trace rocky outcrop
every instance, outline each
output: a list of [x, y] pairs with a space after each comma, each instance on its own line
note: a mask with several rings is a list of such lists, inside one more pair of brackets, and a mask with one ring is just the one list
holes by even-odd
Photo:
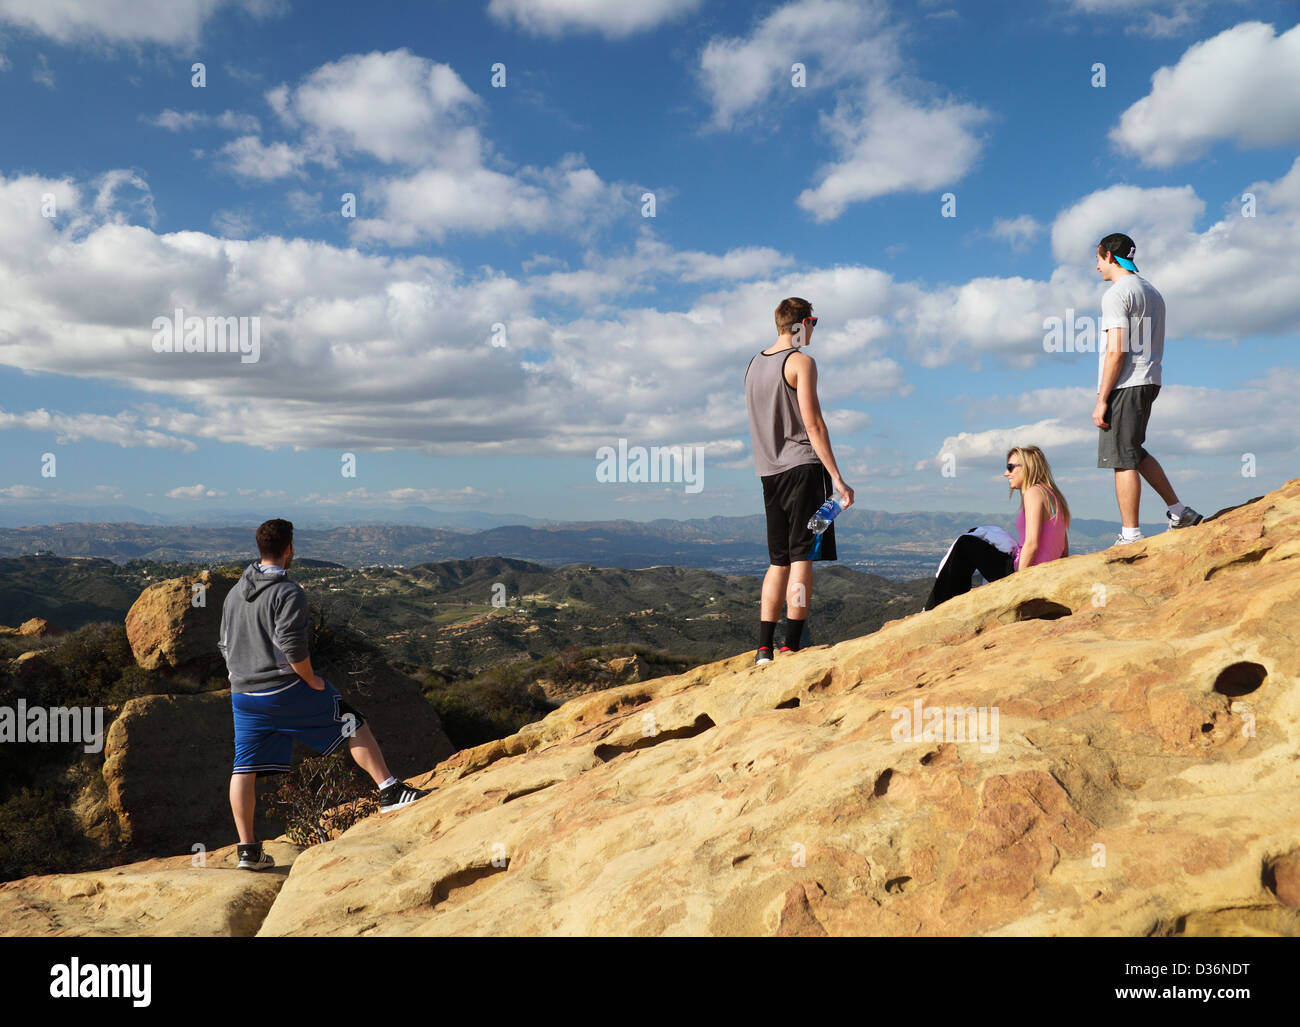
[[436, 793], [390, 818], [372, 818], [302, 855], [260, 932], [264, 935], [366, 934], [759, 935], [1300, 934], [1300, 912], [1286, 902], [1287, 863], [1300, 829], [1300, 486], [1300, 482], [1200, 527], [1026, 571], [859, 639], [752, 667], [749, 655], [575, 700], [510, 738], [458, 754], [428, 777]]
[[235, 579], [205, 570], [197, 575], [159, 581], [145, 589], [127, 613], [125, 620], [127, 636], [137, 663], [146, 670], [188, 667], [199, 664], [205, 669], [215, 669], [223, 664], [217, 645], [224, 599], [235, 583]]
[[38, 638], [56, 637], [67, 634], [67, 630], [42, 618], [32, 618], [21, 624], [15, 632], [19, 635]]
[[1296, 868], [1300, 815], [1300, 480], [1197, 528], [1031, 569], [858, 639], [753, 666], [748, 653], [675, 675], [581, 696], [510, 737], [458, 753], [418, 781], [436, 791], [402, 812], [374, 816], [299, 856], [258, 931], [259, 935], [1300, 935]]
[[[149, 852], [186, 851], [196, 842], [212, 848], [231, 839], [234, 828], [226, 796], [234, 755], [231, 697], [229, 690], [191, 695], [150, 695], [128, 701], [107, 732], [103, 777], [108, 789], [108, 803], [120, 823], [124, 842]], [[338, 655], [314, 659], [314, 665], [358, 708], [371, 726], [394, 773], [409, 775], [446, 757], [454, 750], [435, 711], [422, 696], [418, 682], [396, 671], [359, 639], [351, 649], [346, 641], [336, 640], [330, 648]], [[279, 783], [275, 777], [259, 778], [258, 832], [278, 832], [280, 822], [269, 818], [268, 794]], [[295, 761], [311, 754], [310, 750], [295, 745]]]
[[[127, 701], [107, 732], [103, 772], [108, 804], [120, 825], [122, 841], [140, 851], [155, 853], [186, 851], [197, 842], [211, 848], [233, 838], [233, 821], [226, 797], [234, 753], [230, 690], [147, 696]], [[373, 645], [357, 635], [317, 624], [312, 633], [312, 668], [332, 682], [371, 725], [395, 774], [412, 775], [438, 762], [455, 751], [434, 710], [423, 697], [419, 682], [393, 668]], [[223, 602], [235, 579], [205, 571], [198, 575], [159, 582], [144, 591], [126, 616], [127, 635], [138, 663], [145, 667], [168, 667], [227, 677], [217, 643]], [[270, 820], [267, 795], [279, 782], [272, 776], [259, 780], [258, 833], [277, 833], [279, 821]], [[184, 672], [171, 677], [176, 686], [192, 692]], [[191, 596], [205, 594], [203, 606], [193, 606]], [[294, 761], [311, 753], [296, 745]]]
[[[212, 850], [234, 839], [234, 824], [226, 795], [234, 754], [230, 692], [226, 691], [191, 695], [148, 695], [128, 701], [107, 731], [102, 774], [107, 790], [107, 803], [117, 818], [122, 843], [142, 852], [184, 852], [199, 843]], [[280, 827], [268, 817], [269, 805], [266, 792], [275, 790], [273, 778], [260, 783], [256, 825], [260, 836], [279, 833]]]
[[117, 937], [143, 935], [189, 937], [246, 937], [256, 933], [301, 847], [279, 839], [263, 845], [278, 865], [266, 871], [239, 871], [235, 845], [211, 851], [147, 861], [129, 866], [78, 874], [36, 876], [0, 885], [0, 936]]

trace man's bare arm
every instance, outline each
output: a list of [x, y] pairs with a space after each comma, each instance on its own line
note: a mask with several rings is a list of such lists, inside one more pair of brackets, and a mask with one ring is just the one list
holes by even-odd
[[1118, 382], [1124, 362], [1124, 353], [1122, 348], [1124, 344], [1124, 328], [1109, 328], [1106, 359], [1103, 369], [1101, 385], [1093, 418], [1094, 424], [1100, 428], [1108, 428], [1109, 424], [1106, 418], [1109, 397]]
[[788, 358], [787, 365], [794, 379], [800, 411], [814, 452], [830, 474], [833, 489], [845, 498], [844, 509], [853, 504], [853, 490], [844, 483], [834, 457], [825, 420], [822, 414], [817, 394], [817, 374], [815, 362], [807, 354], [797, 353]]

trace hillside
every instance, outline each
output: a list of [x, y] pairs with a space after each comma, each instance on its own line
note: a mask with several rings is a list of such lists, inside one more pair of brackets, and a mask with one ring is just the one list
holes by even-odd
[[[400, 567], [345, 568], [325, 560], [295, 560], [291, 573], [307, 591], [312, 610], [326, 621], [367, 635], [392, 658], [414, 666], [439, 667], [444, 674], [475, 674], [501, 662], [538, 660], [572, 645], [657, 649], [698, 662], [754, 644], [760, 579], [671, 566], [629, 570], [580, 564], [556, 568], [510, 558], [482, 557]], [[120, 622], [141, 591], [152, 583], [195, 572], [196, 565], [135, 560], [121, 566], [106, 559], [31, 556], [0, 560], [0, 623], [17, 623], [37, 615], [72, 630], [97, 621]], [[920, 607], [930, 581], [896, 582], [843, 567], [831, 567], [817, 573], [811, 631], [817, 641], [838, 641], [873, 631], [885, 621]], [[245, 563], [225, 565], [225, 572], [238, 575]]]
[[[372, 817], [297, 856], [257, 933], [263, 936], [348, 935], [1300, 935], [1300, 573], [1299, 481], [1193, 529], [1031, 569], [868, 635], [754, 667], [747, 652], [679, 674], [578, 697], [511, 737], [457, 753], [416, 781], [437, 790], [397, 815]], [[248, 916], [235, 920], [214, 897], [229, 890], [229, 873], [194, 872], [160, 904], [145, 900], [149, 883], [175, 870], [135, 867], [119, 878], [68, 875], [24, 879], [0, 887], [0, 918], [12, 934], [248, 933]]]
[[[755, 644], [761, 579], [672, 566], [632, 570], [575, 565], [552, 569], [521, 561], [484, 559], [371, 572], [370, 581], [387, 592], [377, 601], [353, 604], [343, 591], [329, 601], [343, 601], [346, 612], [332, 607], [331, 617], [382, 640], [396, 656], [417, 662], [478, 669], [518, 657], [535, 658], [571, 645], [611, 644], [665, 650], [700, 663]], [[919, 608], [930, 587], [929, 580], [898, 582], [841, 567], [827, 567], [816, 574], [809, 628], [816, 641], [839, 641], [873, 631], [888, 620]], [[494, 586], [497, 593], [507, 605], [494, 607]], [[432, 607], [424, 585], [436, 590]], [[430, 620], [442, 630], [429, 632]]]

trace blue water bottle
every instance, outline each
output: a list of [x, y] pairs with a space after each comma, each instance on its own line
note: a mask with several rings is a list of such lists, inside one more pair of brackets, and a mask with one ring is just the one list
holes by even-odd
[[807, 529], [820, 536], [831, 524], [835, 518], [842, 510], [842, 506], [836, 497], [832, 496], [814, 513], [807, 524]]

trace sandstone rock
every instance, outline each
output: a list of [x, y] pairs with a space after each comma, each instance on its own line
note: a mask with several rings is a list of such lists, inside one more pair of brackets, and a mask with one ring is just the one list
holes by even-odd
[[[119, 822], [123, 842], [146, 854], [186, 852], [197, 842], [212, 850], [233, 840], [235, 828], [228, 802], [228, 784], [234, 757], [233, 722], [229, 691], [188, 695], [149, 695], [129, 700], [107, 730], [102, 773], [107, 790], [107, 802]], [[263, 793], [274, 786], [260, 787], [256, 824], [260, 836], [278, 833], [279, 823], [266, 818], [270, 806]]]
[[[231, 839], [234, 829], [227, 794], [234, 752], [230, 692], [224, 691], [193, 695], [146, 696], [128, 701], [107, 732], [103, 773], [109, 805], [121, 826], [123, 840], [142, 852], [176, 852], [199, 842], [211, 847]], [[432, 709], [417, 692], [361, 707], [378, 738], [390, 766], [397, 775], [446, 755], [452, 749]], [[258, 783], [257, 828], [260, 835], [280, 829], [281, 821], [272, 816], [268, 795], [278, 787], [278, 777], [262, 776]], [[310, 755], [311, 751], [295, 745], [295, 761]]]
[[[220, 669], [224, 677], [224, 664], [217, 646], [223, 601], [236, 580], [206, 570], [195, 576], [170, 579], [153, 584], [144, 590], [125, 616], [125, 626], [129, 642], [138, 664], [147, 671], [162, 667], [176, 668], [199, 663], [206, 667]], [[192, 602], [196, 594], [203, 594], [205, 605], [196, 607]], [[202, 586], [203, 592], [196, 592], [196, 586]]]
[[32, 618], [25, 622], [17, 629], [17, 633], [24, 636], [41, 638], [61, 636], [67, 634], [67, 630], [41, 618]]
[[[151, 854], [186, 851], [197, 841], [211, 848], [232, 839], [234, 829], [227, 794], [234, 753], [233, 717], [229, 690], [191, 695], [151, 695], [129, 700], [107, 731], [103, 772], [110, 805], [129, 844]], [[419, 683], [393, 669], [362, 642], [344, 639], [334, 642], [314, 664], [364, 716], [377, 737], [393, 774], [409, 776], [447, 757], [455, 749], [443, 731], [438, 716], [421, 693]], [[259, 779], [258, 833], [280, 830], [280, 821], [267, 818], [270, 806], [265, 794], [279, 785], [274, 776]], [[311, 754], [309, 750], [295, 745], [295, 760]]]
[[[396, 815], [375, 816], [299, 856], [263, 923], [259, 935], [1300, 935], [1300, 911], [1287, 904], [1295, 845], [1300, 828], [1300, 480], [1207, 524], [1110, 551], [1036, 567], [859, 639], [799, 652], [757, 669], [749, 652], [677, 675], [581, 696], [512, 736], [456, 754], [416, 782], [437, 790]], [[117, 909], [123, 932], [148, 933], [168, 912], [143, 891]], [[5, 921], [30, 934], [57, 928], [35, 917], [39, 898]], [[972, 740], [960, 711], [984, 708], [986, 738]], [[903, 732], [920, 702], [919, 731]], [[0, 891], [32, 890], [37, 877]], [[927, 710], [945, 713], [936, 732]]]
[[637, 653], [627, 657], [615, 658], [608, 661], [608, 668], [616, 685], [626, 684], [645, 680], [649, 675], [649, 667], [645, 660]]
[[151, 860], [123, 867], [85, 873], [37, 876], [0, 885], [0, 936], [112, 937], [133, 936], [251, 936], [257, 929], [283, 883], [300, 847], [280, 839], [263, 844], [277, 865], [267, 871], [238, 871], [235, 845], [202, 854], [202, 866], [194, 865], [198, 854]]
[[[580, 697], [511, 737], [455, 755], [422, 781], [438, 791], [398, 814], [370, 819], [300, 856], [260, 935], [969, 935], [1300, 934], [1300, 913], [1273, 900], [1261, 882], [1261, 865], [1300, 837], [1300, 563], [1300, 481], [1209, 523], [1130, 546], [1037, 567], [856, 640], [804, 651], [755, 669], [747, 653], [690, 672]], [[956, 712], [983, 707], [1000, 715], [986, 745], [970, 741]], [[919, 701], [923, 717], [914, 735], [901, 731]], [[940, 731], [925, 731], [933, 708], [946, 714]]]

